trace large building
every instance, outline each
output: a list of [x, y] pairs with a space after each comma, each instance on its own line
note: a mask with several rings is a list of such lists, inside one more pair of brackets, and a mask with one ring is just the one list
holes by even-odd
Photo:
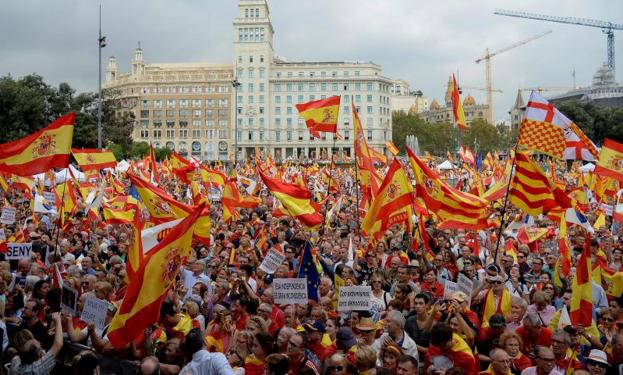
[[[445, 96], [445, 105], [441, 106], [434, 98], [430, 103], [428, 110], [418, 113], [419, 117], [428, 123], [453, 123], [454, 119], [451, 95], [452, 95], [452, 77], [450, 77], [447, 86], [447, 90]], [[486, 120], [488, 105], [484, 104], [477, 104], [474, 98], [468, 94], [463, 101], [463, 105], [466, 121], [468, 125], [476, 119]]]
[[[239, 158], [244, 158], [254, 153], [257, 146], [280, 161], [288, 157], [309, 158], [327, 158], [332, 151], [351, 156], [353, 149], [353, 133], [351, 101], [357, 109], [369, 144], [379, 150], [385, 151], [385, 143], [392, 138], [391, 100], [394, 81], [384, 76], [380, 66], [370, 62], [344, 61], [292, 62], [275, 55], [273, 48], [274, 33], [266, 0], [238, 0], [239, 12], [233, 23], [234, 64], [187, 63], [145, 64], [141, 48], [136, 50], [131, 73], [118, 74], [115, 59], [110, 59], [104, 88], [117, 90], [122, 97], [127, 100], [136, 117], [134, 138], [174, 149], [182, 154], [190, 153], [201, 159], [227, 159], [237, 146]], [[298, 104], [335, 95], [341, 95], [341, 106], [338, 130], [341, 136], [336, 139], [331, 135], [314, 140], [294, 106]]]

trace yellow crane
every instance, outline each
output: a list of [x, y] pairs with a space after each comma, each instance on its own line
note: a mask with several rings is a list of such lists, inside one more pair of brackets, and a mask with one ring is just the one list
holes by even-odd
[[492, 88], [491, 65], [491, 58], [495, 56], [520, 46], [549, 34], [552, 33], [552, 29], [544, 32], [537, 34], [531, 37], [515, 43], [490, 53], [488, 48], [487, 48], [484, 56], [480, 58], [475, 61], [477, 64], [484, 60], [485, 62], [485, 70], [487, 102], [488, 106], [487, 113], [487, 121], [491, 124], [493, 124], [493, 111], [492, 94], [494, 90]]

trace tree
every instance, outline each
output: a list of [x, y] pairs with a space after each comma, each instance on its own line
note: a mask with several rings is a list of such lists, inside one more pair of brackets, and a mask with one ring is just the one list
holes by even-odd
[[587, 136], [597, 144], [601, 144], [606, 137], [620, 142], [623, 140], [623, 108], [608, 108], [600, 107], [591, 102], [582, 102], [572, 101], [557, 104], [557, 108], [580, 127]]

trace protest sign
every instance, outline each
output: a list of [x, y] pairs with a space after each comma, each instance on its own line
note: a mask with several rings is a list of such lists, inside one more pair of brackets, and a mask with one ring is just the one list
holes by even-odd
[[281, 263], [285, 260], [285, 255], [281, 252], [271, 248], [269, 252], [262, 262], [259, 268], [268, 274], [273, 274]]
[[444, 299], [450, 299], [455, 292], [459, 291], [459, 289], [457, 283], [447, 280], [444, 286]]
[[32, 243], [10, 243], [7, 245], [8, 249], [5, 255], [5, 259], [10, 260], [17, 260], [30, 257], [32, 247]]
[[273, 280], [273, 293], [274, 303], [278, 305], [297, 304], [308, 304], [307, 283], [307, 278], [287, 278], [289, 279], [281, 278], [283, 279], [278, 278]]
[[371, 295], [371, 286], [343, 286], [339, 288], [338, 305], [338, 311], [366, 310], [370, 309]]
[[459, 291], [463, 292], [466, 296], [467, 301], [468, 303], [468, 307], [471, 303], [471, 295], [473, 288], [473, 280], [472, 280], [460, 272], [459, 275], [457, 279], [457, 284]]
[[56, 204], [56, 194], [52, 192], [43, 192], [43, 194], [44, 200], [51, 204]]
[[66, 311], [67, 311], [72, 315], [76, 315], [76, 311], [77, 297], [78, 294], [76, 290], [68, 286], [67, 283], [64, 283], [62, 288], [61, 295], [61, 308]]
[[3, 228], [0, 228], [0, 239], [1, 241], [5, 241], [6, 240], [6, 236], [5, 232]]
[[7, 206], [3, 207], [2, 212], [0, 218], [0, 223], [9, 225], [14, 223], [15, 222], [16, 212], [16, 208]]
[[93, 323], [97, 329], [103, 330], [105, 327], [105, 321], [108, 309], [108, 302], [97, 298], [93, 296], [89, 296], [86, 300], [80, 318], [83, 322], [88, 323]]

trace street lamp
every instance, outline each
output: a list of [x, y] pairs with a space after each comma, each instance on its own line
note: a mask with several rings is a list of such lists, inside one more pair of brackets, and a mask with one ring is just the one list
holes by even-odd
[[101, 29], [101, 5], [100, 3], [99, 12], [99, 28], [98, 47], [99, 55], [98, 78], [98, 105], [97, 126], [97, 130], [98, 148], [102, 150], [102, 102], [101, 79], [101, 73], [102, 69], [101, 54], [102, 48], [106, 47], [106, 37], [102, 36]]
[[231, 169], [235, 169], [237, 164], [238, 150], [238, 120], [238, 94], [237, 96], [238, 88], [242, 85], [236, 78], [231, 82], [234, 89], [235, 95], [235, 107], [234, 120], [235, 124], [234, 129], [235, 127], [234, 142], [234, 164]]

